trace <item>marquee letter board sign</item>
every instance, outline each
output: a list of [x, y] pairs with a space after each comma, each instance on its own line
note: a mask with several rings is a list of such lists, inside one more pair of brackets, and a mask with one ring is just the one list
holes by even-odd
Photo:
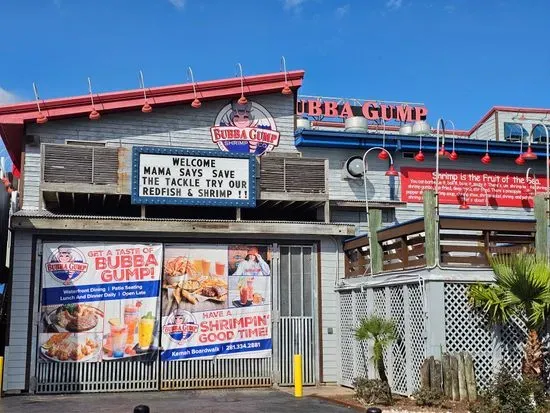
[[256, 161], [254, 155], [242, 154], [232, 154], [223, 152], [174, 148], [150, 147], [133, 147], [132, 187], [132, 204], [138, 204], [161, 205], [165, 204], [180, 205], [197, 205], [240, 207], [255, 207], [256, 201], [256, 194], [255, 173]]

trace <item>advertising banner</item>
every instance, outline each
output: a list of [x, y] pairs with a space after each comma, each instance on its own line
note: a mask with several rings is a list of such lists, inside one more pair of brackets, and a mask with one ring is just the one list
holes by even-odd
[[162, 258], [162, 244], [115, 244], [70, 242], [66, 243], [44, 243], [43, 250], [40, 330], [39, 339], [39, 354], [42, 361], [59, 362], [80, 362], [124, 359], [131, 357], [152, 358], [157, 350], [159, 329], [158, 316]]
[[[454, 204], [459, 205], [465, 195], [469, 205], [486, 206], [486, 194], [489, 206], [504, 207], [532, 208], [535, 191], [541, 193], [546, 191], [546, 178], [540, 177], [534, 179], [532, 175], [526, 180], [526, 175], [511, 173], [456, 170], [440, 170], [439, 177], [439, 203], [444, 204]], [[422, 168], [409, 168], [405, 167], [400, 169], [401, 175], [401, 198], [403, 202], [422, 203], [422, 194], [425, 189], [433, 189], [435, 181], [435, 170]]]
[[233, 358], [248, 357], [270, 357], [272, 348], [271, 329], [271, 273], [270, 269], [271, 253], [267, 246], [225, 245], [182, 245], [165, 245], [164, 274], [162, 284], [162, 326], [161, 341], [162, 345], [161, 360], [190, 359], [194, 358], [211, 359], [215, 357]]
[[240, 154], [230, 154], [217, 151], [206, 151], [175, 148], [141, 147], [133, 147], [132, 203], [137, 204], [209, 205], [216, 206], [254, 207], [256, 198], [255, 181], [255, 159], [252, 155]]

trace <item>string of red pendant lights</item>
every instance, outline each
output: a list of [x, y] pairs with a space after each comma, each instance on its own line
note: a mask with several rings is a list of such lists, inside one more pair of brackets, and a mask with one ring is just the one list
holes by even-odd
[[[48, 122], [49, 118], [41, 106], [41, 102], [36, 84], [33, 81], [33, 87], [38, 114], [35, 120], [37, 124], [44, 124]], [[91, 105], [91, 110], [88, 116], [89, 120], [99, 120], [101, 116], [100, 112], [97, 110], [93, 92], [91, 78], [88, 76], [88, 89]], [[187, 68], [188, 76], [190, 79], [193, 90], [193, 99], [191, 103], [192, 108], [197, 109], [202, 106], [191, 66]], [[144, 103], [140, 110], [144, 113], [151, 113], [153, 109], [152, 105], [148, 102], [147, 89], [145, 89], [143, 72], [139, 70], [139, 84], [143, 94]], [[280, 93], [287, 96], [294, 94], [287, 77], [286, 60], [283, 55], [281, 58], [281, 70], [284, 74], [284, 83]], [[249, 102], [245, 95], [245, 81], [242, 66], [239, 62], [237, 65], [238, 72], [237, 74], [240, 78], [241, 93], [237, 103], [244, 105]]]

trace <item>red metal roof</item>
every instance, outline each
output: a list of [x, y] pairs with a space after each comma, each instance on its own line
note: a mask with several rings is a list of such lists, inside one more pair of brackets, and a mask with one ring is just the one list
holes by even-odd
[[[17, 172], [21, 166], [22, 143], [25, 132], [25, 124], [35, 122], [38, 115], [36, 102], [26, 102], [10, 105], [0, 106], [0, 133]], [[51, 120], [88, 116], [92, 109], [90, 95], [53, 99], [40, 101], [41, 111]], [[125, 110], [138, 110], [144, 105], [143, 89], [123, 91], [94, 94], [94, 106], [101, 114]], [[190, 103], [195, 97], [192, 83], [179, 85], [150, 88], [146, 88], [147, 100], [152, 107]], [[241, 77], [235, 77], [228, 79], [199, 82], [195, 84], [198, 98], [203, 101], [213, 100], [241, 96]], [[285, 84], [285, 72], [243, 77], [245, 96], [280, 92]], [[305, 74], [303, 70], [286, 72], [286, 77], [289, 87], [295, 90], [301, 86]]]

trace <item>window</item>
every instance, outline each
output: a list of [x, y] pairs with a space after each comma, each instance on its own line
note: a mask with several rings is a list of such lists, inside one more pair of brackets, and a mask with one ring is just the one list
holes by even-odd
[[382, 208], [382, 223], [389, 224], [393, 224], [395, 221], [396, 217], [395, 212], [395, 208]]
[[88, 146], [101, 147], [105, 147], [106, 143], [104, 142], [90, 141], [70, 140], [66, 140], [66, 144], [68, 145], [81, 146]]
[[519, 123], [514, 123], [504, 122], [504, 141], [521, 141], [522, 137], [526, 143], [529, 134], [525, 128]]
[[546, 131], [544, 127], [545, 125], [548, 129], [549, 135], [550, 133], [550, 125], [535, 124], [537, 125], [533, 125], [532, 136], [533, 134], [533, 142], [536, 143], [546, 143], [547, 136], [546, 135]]

